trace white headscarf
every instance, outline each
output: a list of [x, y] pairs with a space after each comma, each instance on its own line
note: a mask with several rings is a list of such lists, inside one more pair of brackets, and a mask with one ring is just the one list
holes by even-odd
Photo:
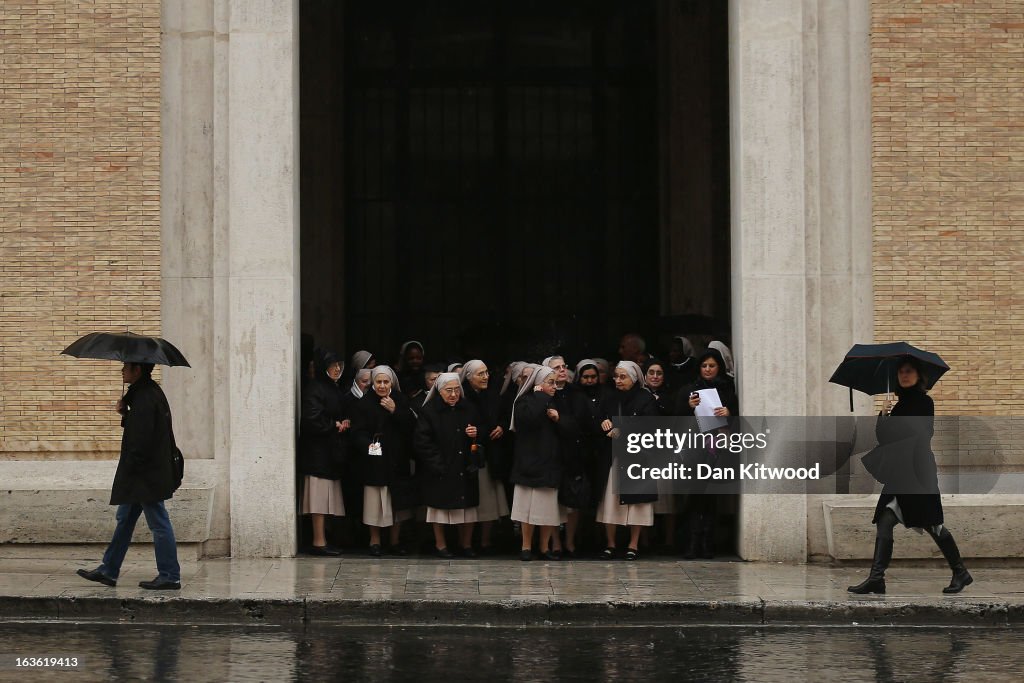
[[474, 359], [465, 363], [462, 368], [457, 372], [461, 383], [467, 382], [469, 378], [481, 369], [486, 368], [486, 364], [482, 360]]
[[508, 366], [503, 382], [503, 384], [499, 393], [503, 395], [522, 373], [522, 369], [528, 364], [524, 361], [515, 361]]
[[726, 346], [722, 341], [713, 341], [708, 344], [708, 348], [717, 350], [721, 355], [725, 363], [725, 368], [726, 374], [730, 377], [735, 378], [735, 372], [733, 356], [728, 346]]
[[404, 369], [405, 363], [405, 356], [407, 351], [410, 346], [417, 346], [425, 358], [425, 348], [421, 342], [414, 340], [405, 341], [401, 346], [397, 366], [400, 369]]
[[575, 367], [573, 382], [577, 382], [581, 375], [583, 368], [587, 366], [593, 366], [597, 370], [599, 369], [595, 360], [587, 358], [579, 361]]
[[365, 368], [368, 362], [373, 358], [373, 354], [370, 352], [365, 350], [361, 350], [352, 355], [351, 366], [357, 371]]
[[389, 365], [379, 365], [371, 370], [371, 387], [374, 378], [378, 375], [383, 374], [388, 375], [392, 383], [392, 392], [401, 392], [401, 388], [395, 371]]
[[694, 357], [695, 355], [693, 346], [689, 339], [681, 335], [673, 336], [673, 341], [678, 341], [682, 347], [684, 352], [685, 356], [690, 357]]
[[431, 389], [427, 394], [425, 399], [422, 405], [426, 406], [434, 396], [438, 393], [445, 383], [454, 381], [458, 384], [460, 397], [461, 399], [462, 391], [461, 382], [458, 374], [456, 373], [446, 372], [439, 375]]
[[512, 417], [510, 421], [510, 430], [515, 431], [515, 405], [522, 397], [528, 393], [532, 393], [546, 377], [555, 371], [549, 367], [533, 364], [529, 364], [525, 367], [533, 367], [533, 371], [531, 375], [523, 384], [520, 388], [513, 403]]
[[633, 380], [635, 384], [639, 384], [640, 387], [645, 387], [646, 383], [644, 373], [638, 364], [632, 361], [621, 361], [615, 365], [615, 369], [623, 369]]
[[465, 364], [459, 362], [455, 362], [448, 365], [447, 370], [449, 372], [456, 372], [458, 371], [454, 369], [459, 367], [464, 365]]
[[358, 379], [361, 373], [368, 373], [372, 372], [368, 369], [363, 368], [356, 371], [352, 384], [350, 391], [356, 398], [361, 398], [365, 393], [359, 388], [358, 383]]

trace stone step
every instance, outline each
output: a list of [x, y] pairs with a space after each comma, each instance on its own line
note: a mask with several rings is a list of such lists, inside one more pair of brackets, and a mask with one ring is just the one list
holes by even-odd
[[[117, 461], [74, 462], [48, 461], [14, 461], [0, 463], [0, 548], [11, 545], [105, 544], [109, 542], [115, 523], [113, 506], [108, 505], [111, 486]], [[166, 504], [179, 544], [201, 544], [209, 539], [214, 502], [215, 480], [214, 461], [190, 459], [186, 463], [186, 475], [181, 487]], [[135, 535], [138, 542], [149, 543], [152, 538], [144, 519], [140, 518]]]
[[[1013, 558], [1024, 557], [1024, 545], [1021, 541], [1020, 529], [1024, 528], [1024, 495], [999, 494], [995, 495], [964, 495], [943, 495], [942, 500], [946, 525], [956, 538], [962, 555], [966, 558]], [[836, 559], [870, 559], [873, 553], [875, 530], [871, 522], [878, 495], [825, 501], [822, 503], [829, 554]], [[943, 558], [930, 536], [898, 526], [895, 533], [895, 558]]]

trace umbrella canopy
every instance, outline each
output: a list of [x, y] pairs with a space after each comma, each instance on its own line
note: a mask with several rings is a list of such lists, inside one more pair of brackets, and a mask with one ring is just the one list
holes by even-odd
[[131, 363], [150, 363], [171, 366], [180, 366], [191, 367], [181, 352], [171, 343], [161, 338], [139, 335], [129, 332], [96, 332], [85, 335], [70, 345], [61, 353], [78, 358], [83, 358], [113, 360]]
[[901, 360], [908, 357], [913, 358], [920, 362], [924, 368], [925, 389], [930, 389], [950, 367], [936, 354], [921, 350], [905, 342], [898, 342], [885, 344], [854, 345], [828, 381], [871, 395], [886, 393], [898, 386], [896, 375]]

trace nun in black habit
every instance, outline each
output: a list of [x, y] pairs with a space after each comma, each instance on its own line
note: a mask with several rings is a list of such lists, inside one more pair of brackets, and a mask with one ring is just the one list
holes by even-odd
[[377, 366], [371, 370], [371, 386], [357, 403], [352, 418], [354, 456], [360, 460], [364, 486], [363, 521], [370, 531], [370, 555], [381, 556], [380, 528], [390, 528], [390, 553], [405, 554], [399, 544], [401, 522], [412, 517], [411, 513], [394, 501], [392, 487], [406, 485], [411, 477], [411, 443], [416, 417], [407, 398], [402, 394], [394, 371], [388, 366]]
[[472, 447], [479, 435], [477, 414], [472, 405], [464, 399], [458, 375], [454, 373], [444, 373], [439, 376], [421, 408], [414, 435], [414, 444], [417, 461], [417, 477], [423, 501], [426, 505], [426, 521], [433, 526], [436, 556], [447, 559], [455, 556], [447, 547], [444, 525], [458, 525], [460, 554], [467, 557], [475, 557], [471, 542], [479, 501], [479, 489], [472, 452]]
[[653, 526], [653, 504], [658, 498], [657, 494], [620, 494], [618, 483], [619, 462], [614, 458], [611, 438], [618, 438], [618, 431], [612, 423], [612, 417], [657, 416], [657, 408], [652, 395], [645, 389], [643, 371], [634, 361], [620, 361], [615, 367], [612, 377], [615, 389], [607, 394], [602, 405], [604, 416], [601, 426], [605, 439], [601, 454], [601, 465], [598, 473], [601, 479], [596, 482], [599, 502], [595, 521], [605, 525], [606, 547], [602, 554], [602, 559], [612, 559], [616, 552], [616, 526], [628, 526], [630, 531], [630, 539], [625, 556], [626, 560], [636, 560], [639, 556], [639, 541], [642, 528]]

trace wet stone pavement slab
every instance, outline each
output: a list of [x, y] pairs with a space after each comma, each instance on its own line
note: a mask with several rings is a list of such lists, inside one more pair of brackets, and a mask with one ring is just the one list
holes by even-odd
[[152, 563], [126, 562], [116, 589], [90, 583], [75, 575], [76, 569], [96, 566], [82, 561], [0, 560], [0, 620], [69, 618], [164, 623], [192, 622], [251, 623], [357, 622], [391, 624], [446, 623], [534, 624], [539, 623], [786, 623], [935, 623], [1024, 624], [1024, 571], [1006, 567], [974, 570], [975, 583], [958, 596], [942, 595], [949, 571], [938, 567], [893, 567], [887, 575], [887, 595], [853, 596], [845, 587], [862, 579], [866, 568], [656, 559], [635, 562], [607, 561], [519, 562], [513, 559], [447, 560], [424, 558], [379, 559], [350, 557], [246, 560], [210, 559], [183, 565], [181, 591], [146, 591], [136, 584], [154, 576]]

